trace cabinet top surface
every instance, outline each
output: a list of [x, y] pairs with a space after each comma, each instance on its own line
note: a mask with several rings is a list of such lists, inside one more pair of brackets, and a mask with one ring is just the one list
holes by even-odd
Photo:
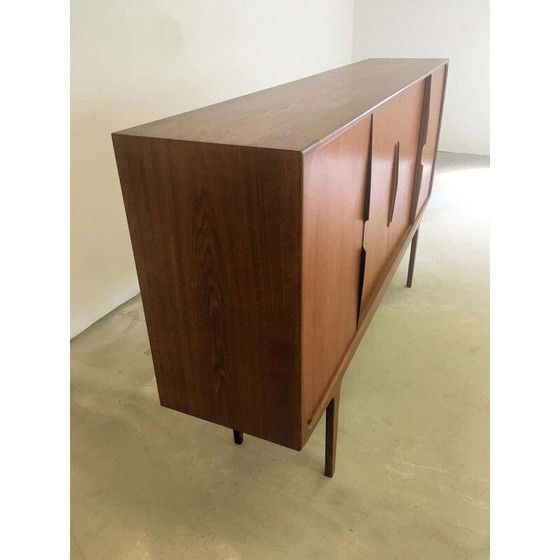
[[121, 131], [115, 134], [186, 141], [247, 146], [295, 151], [304, 151], [313, 147], [408, 86], [418, 81], [440, 66], [447, 63], [447, 59], [368, 59], [274, 87]]

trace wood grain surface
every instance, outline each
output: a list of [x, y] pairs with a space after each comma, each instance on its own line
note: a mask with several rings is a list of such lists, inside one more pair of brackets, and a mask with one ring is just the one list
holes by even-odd
[[424, 83], [418, 83], [409, 88], [374, 111], [372, 117], [372, 138], [371, 181], [368, 219], [365, 224], [364, 237], [364, 248], [366, 252], [364, 278], [361, 302], [361, 310], [366, 307], [379, 282], [388, 259], [402, 241], [402, 237], [408, 229], [414, 179], [423, 95]]
[[446, 59], [368, 59], [362, 61], [261, 91], [128, 129], [121, 132], [132, 135], [202, 142], [304, 151], [318, 143], [328, 140], [330, 136], [381, 104], [405, 88], [415, 83], [446, 63]]
[[447, 66], [435, 70], [427, 83], [429, 83], [429, 96], [425, 142], [420, 154], [419, 164], [421, 165], [419, 173], [418, 192], [412, 203], [410, 221], [414, 222], [419, 211], [426, 203], [430, 193], [433, 179], [434, 169], [441, 121]]
[[444, 59], [371, 59], [257, 93], [113, 134], [114, 146], [142, 296], [160, 400], [164, 406], [226, 426], [239, 434], [246, 433], [298, 450], [304, 446], [327, 406], [331, 404], [327, 435], [327, 474], [334, 472], [339, 389], [346, 369], [419, 223], [430, 195], [448, 65]]
[[370, 123], [369, 118], [364, 118], [328, 144], [306, 155], [304, 160], [302, 305], [302, 359], [304, 411], [305, 423], [309, 419], [356, 331], [360, 275], [360, 261], [362, 246], [364, 201], [368, 174]]
[[301, 153], [152, 139], [115, 134], [113, 139], [145, 311], [161, 405], [293, 448], [300, 448], [301, 411], [301, 312]]

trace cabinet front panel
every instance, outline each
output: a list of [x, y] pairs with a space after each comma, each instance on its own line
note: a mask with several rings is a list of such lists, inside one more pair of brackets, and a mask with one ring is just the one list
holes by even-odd
[[388, 260], [408, 229], [413, 190], [414, 175], [422, 108], [424, 85], [420, 83], [409, 88], [374, 111], [372, 115], [372, 136], [371, 175], [369, 213], [364, 232], [365, 265], [361, 307], [363, 309], [373, 294]]
[[[397, 158], [398, 169], [396, 182], [394, 186], [393, 194], [395, 202], [393, 211], [389, 218], [389, 242], [388, 251], [389, 257], [399, 245], [408, 229], [413, 192], [415, 169], [424, 94], [424, 86], [422, 82], [413, 86], [395, 98], [393, 107], [394, 139], [398, 143]], [[372, 161], [376, 158], [374, 150]]]
[[434, 72], [431, 76], [430, 96], [426, 138], [426, 142], [422, 151], [421, 160], [422, 167], [418, 203], [413, 214], [411, 222], [413, 221], [425, 204], [430, 193], [435, 158], [437, 147], [439, 125], [442, 108], [446, 67], [445, 65]]
[[356, 332], [363, 229], [364, 202], [368, 168], [370, 129], [370, 118], [364, 118], [351, 128], [326, 145], [304, 156], [303, 233], [303, 288], [302, 345], [304, 422], [311, 417]]

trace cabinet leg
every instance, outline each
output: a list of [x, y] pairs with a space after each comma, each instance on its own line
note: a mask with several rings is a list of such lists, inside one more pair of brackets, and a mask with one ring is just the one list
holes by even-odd
[[325, 476], [333, 478], [335, 469], [337, 441], [338, 421], [340, 393], [340, 387], [331, 400], [326, 410], [326, 435], [325, 458]]
[[410, 253], [408, 272], [407, 281], [406, 286], [410, 288], [412, 286], [412, 282], [414, 270], [415, 261], [417, 245], [419, 232], [419, 229], [417, 229], [412, 239]]
[[233, 430], [234, 437], [234, 441], [237, 445], [241, 445], [243, 442], [243, 432]]

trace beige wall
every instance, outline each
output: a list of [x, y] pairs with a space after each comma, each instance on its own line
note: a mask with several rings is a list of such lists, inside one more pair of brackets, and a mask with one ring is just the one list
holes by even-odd
[[371, 57], [441, 57], [450, 59], [450, 66], [440, 144], [441, 150], [489, 155], [489, 0], [355, 0], [354, 19], [354, 44], [353, 59], [356, 61]]
[[111, 132], [244, 94], [351, 62], [353, 13], [353, 0], [72, 0], [71, 73], [71, 334], [75, 335], [139, 291], [110, 138]]

